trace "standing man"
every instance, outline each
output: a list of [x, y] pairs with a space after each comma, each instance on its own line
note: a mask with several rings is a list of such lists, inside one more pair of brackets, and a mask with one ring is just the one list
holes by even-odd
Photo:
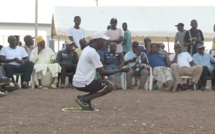
[[[213, 57], [215, 57], [215, 36], [213, 39], [212, 49], [211, 52], [210, 52]], [[214, 33], [215, 31], [215, 23], [213, 27]]]
[[184, 39], [184, 35], [185, 37], [186, 30], [184, 30], [184, 24], [182, 23], [177, 23], [179, 24], [175, 25], [177, 27], [178, 31], [175, 36], [175, 43], [178, 43], [179, 42], [182, 48], [182, 52], [187, 52], [187, 46], [184, 46], [184, 41], [183, 43]]
[[124, 39], [123, 37], [124, 35], [122, 29], [116, 28], [117, 24], [117, 20], [116, 18], [112, 18], [110, 22], [111, 25], [111, 29], [107, 30], [106, 34], [109, 38], [110, 36], [110, 42], [115, 42], [117, 44], [117, 48], [116, 53], [123, 53], [123, 51], [122, 44]]
[[113, 84], [109, 83], [108, 81], [102, 80], [94, 80], [95, 75], [96, 71], [101, 75], [104, 76], [114, 74], [120, 72], [125, 72], [129, 71], [129, 67], [122, 67], [124, 68], [108, 71], [104, 70], [103, 65], [100, 60], [100, 55], [96, 52], [103, 49], [105, 45], [105, 40], [109, 40], [109, 36], [108, 38], [103, 32], [96, 32], [93, 36], [93, 42], [92, 47], [88, 46], [85, 48], [83, 50], [78, 63], [76, 72], [74, 76], [73, 83], [74, 87], [78, 90], [81, 91], [88, 92], [88, 94], [81, 96], [79, 96], [74, 100], [85, 110], [93, 111], [94, 109], [91, 104], [91, 100], [105, 95], [111, 92], [114, 87]]
[[24, 38], [25, 46], [23, 46], [26, 51], [28, 54], [29, 57], [31, 53], [31, 52], [33, 49], [34, 39], [33, 41], [34, 38], [30, 35], [26, 35]]
[[184, 46], [185, 46], [189, 47], [187, 48], [187, 52], [191, 54], [191, 56], [197, 52], [196, 45], [200, 43], [202, 43], [203, 45], [204, 38], [201, 30], [197, 29], [198, 25], [196, 20], [192, 20], [191, 22], [191, 26], [192, 28], [185, 33], [184, 40]]
[[124, 55], [129, 51], [131, 50], [131, 34], [129, 30], [127, 28], [127, 23], [124, 22], [122, 25], [122, 27], [124, 31], [124, 38], [122, 46], [123, 44], [123, 55]]
[[12, 83], [13, 82], [15, 87], [18, 88], [20, 88], [18, 84], [14, 82], [16, 81], [15, 80], [13, 76], [14, 73], [23, 73], [24, 75], [23, 83], [22, 84], [22, 88], [29, 88], [28, 82], [30, 81], [31, 77], [31, 76], [33, 69], [34, 64], [33, 63], [29, 61], [28, 55], [24, 49], [24, 48], [17, 45], [17, 41], [15, 37], [16, 36], [9, 36], [8, 39], [9, 46], [7, 47], [3, 47], [0, 52], [1, 62], [6, 64], [3, 65], [3, 67], [4, 69], [7, 77], [12, 79]]
[[76, 48], [80, 48], [79, 40], [80, 42], [80, 40], [85, 38], [86, 37], [86, 33], [84, 29], [80, 28], [81, 18], [80, 16], [75, 16], [74, 19], [75, 26], [72, 28], [68, 30], [68, 33], [69, 39], [75, 43], [74, 46]]

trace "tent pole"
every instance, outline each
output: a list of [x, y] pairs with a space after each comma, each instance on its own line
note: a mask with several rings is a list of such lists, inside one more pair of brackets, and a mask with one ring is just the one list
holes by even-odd
[[[38, 0], [35, 0], [35, 39], [38, 35]], [[35, 40], [35, 46], [37, 44], [37, 40]]]
[[60, 36], [58, 34], [58, 51], [61, 49], [59, 48], [60, 46]]
[[94, 0], [96, 1], [96, 5], [98, 8], [98, 0]]
[[[38, 0], [35, 0], [35, 38], [38, 36]], [[32, 89], [36, 88], [35, 87], [34, 77], [35, 73], [33, 70], [32, 76], [31, 80], [32, 78]], [[35, 39], [35, 45], [37, 45], [37, 40]]]
[[170, 50], [169, 45], [169, 37], [167, 37], [168, 45], [168, 54]]

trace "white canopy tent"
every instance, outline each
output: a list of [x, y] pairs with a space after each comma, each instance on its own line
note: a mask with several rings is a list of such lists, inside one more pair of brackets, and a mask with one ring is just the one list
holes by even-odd
[[213, 37], [213, 26], [215, 23], [215, 7], [54, 7], [54, 13], [52, 19], [52, 38], [55, 39], [65, 40], [68, 39], [67, 34], [68, 29], [74, 26], [74, 16], [80, 16], [82, 20], [81, 27], [85, 29], [89, 39], [95, 31], [106, 31], [106, 27], [109, 25], [111, 17], [117, 18], [118, 22], [118, 28], [121, 28], [122, 22], [127, 22], [128, 28], [131, 32], [133, 40], [141, 41], [147, 36], [151, 37], [153, 41], [157, 41], [168, 42], [174, 41], [174, 38], [177, 31], [175, 25], [181, 22], [185, 24], [185, 29], [190, 29], [190, 22], [192, 19], [196, 19], [198, 23], [198, 28], [202, 30], [206, 41], [211, 41]]

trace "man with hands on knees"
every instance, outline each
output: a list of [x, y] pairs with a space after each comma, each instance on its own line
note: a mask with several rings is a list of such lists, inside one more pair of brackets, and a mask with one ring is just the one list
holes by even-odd
[[75, 101], [81, 106], [83, 110], [93, 111], [94, 109], [91, 104], [91, 100], [105, 95], [109, 93], [113, 90], [114, 86], [111, 82], [104, 80], [94, 80], [95, 74], [97, 71], [101, 76], [105, 76], [113, 74], [120, 72], [127, 72], [131, 69], [128, 67], [124, 67], [120, 69], [112, 70], [104, 70], [103, 65], [100, 60], [100, 57], [96, 50], [102, 50], [106, 44], [106, 40], [109, 40], [110, 38], [106, 36], [103, 32], [96, 32], [93, 36], [93, 44], [94, 45], [85, 47], [82, 52], [78, 63], [76, 72], [73, 79], [73, 84], [76, 89], [80, 91], [87, 92], [88, 94], [76, 97]]

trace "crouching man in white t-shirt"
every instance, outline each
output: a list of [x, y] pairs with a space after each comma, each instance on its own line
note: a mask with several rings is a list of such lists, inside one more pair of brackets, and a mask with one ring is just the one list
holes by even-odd
[[100, 60], [100, 57], [96, 50], [101, 50], [104, 48], [105, 44], [105, 40], [109, 40], [109, 36], [108, 38], [103, 32], [96, 32], [93, 36], [93, 43], [92, 47], [88, 46], [84, 48], [82, 52], [78, 63], [76, 72], [73, 79], [73, 84], [76, 89], [80, 91], [88, 92], [90, 94], [82, 95], [84, 96], [79, 96], [74, 100], [83, 108], [81, 109], [86, 110], [93, 111], [94, 109], [91, 105], [91, 100], [104, 95], [111, 92], [114, 87], [114, 85], [104, 80], [94, 80], [96, 70], [100, 75], [105, 76], [113, 74], [120, 72], [127, 72], [130, 70], [129, 67], [123, 67], [122, 69], [112, 70], [110, 71], [104, 70], [103, 65]]

